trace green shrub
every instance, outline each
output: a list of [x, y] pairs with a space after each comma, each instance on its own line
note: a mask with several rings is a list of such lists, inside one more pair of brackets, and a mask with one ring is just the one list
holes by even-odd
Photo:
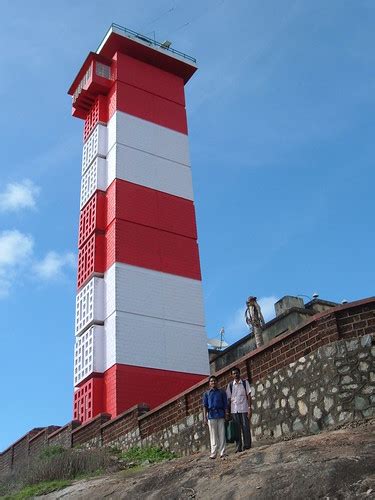
[[35, 484], [44, 481], [62, 480], [73, 479], [80, 476], [98, 472], [98, 470], [103, 471], [108, 469], [112, 463], [110, 455], [106, 449], [63, 449], [58, 452], [54, 452], [31, 463], [28, 469], [24, 471], [25, 477], [25, 484]]
[[[120, 468], [117, 458], [128, 467], [138, 467], [148, 463], [153, 463], [176, 458], [174, 453], [155, 446], [143, 447], [135, 447], [123, 452], [113, 449], [96, 448], [92, 449], [81, 448], [65, 449], [58, 446], [47, 448], [40, 454], [39, 458], [34, 460], [27, 466], [0, 479], [0, 498], [5, 499], [19, 500], [47, 493], [70, 485], [70, 480], [93, 476], [104, 472], [116, 470]], [[112, 458], [116, 453], [116, 459]]]
[[55, 482], [68, 481], [77, 478], [86, 477], [114, 469], [118, 470], [118, 467], [111, 458], [109, 450], [103, 449], [57, 449], [57, 446], [52, 448], [44, 450], [40, 457], [21, 469], [0, 479], [0, 496], [7, 498], [6, 496], [23, 490], [25, 487], [42, 484], [50, 484]]
[[50, 446], [44, 449], [43, 450], [40, 455], [40, 458], [44, 458], [47, 459], [56, 455], [57, 455], [61, 454], [65, 452], [66, 448], [57, 445], [55, 446]]
[[152, 446], [147, 447], [133, 447], [128, 450], [121, 453], [120, 458], [126, 461], [132, 466], [137, 466], [142, 464], [146, 462], [151, 463], [159, 462], [176, 458], [176, 454], [167, 450], [161, 449], [163, 448]]
[[45, 494], [62, 489], [70, 485], [72, 481], [64, 480], [59, 481], [54, 481], [44, 482], [34, 485], [30, 486], [26, 486], [16, 493], [2, 497], [6, 500], [22, 500]]
[[7, 497], [11, 492], [16, 490], [19, 489], [19, 482], [18, 475], [15, 473], [11, 473], [6, 475], [2, 475], [0, 478], [0, 499], [7, 498]]
[[115, 455], [119, 455], [123, 452], [122, 451], [118, 446], [111, 446], [109, 449], [112, 454]]

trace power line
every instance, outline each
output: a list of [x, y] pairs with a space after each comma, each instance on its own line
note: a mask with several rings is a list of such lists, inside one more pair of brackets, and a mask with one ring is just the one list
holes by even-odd
[[172, 6], [171, 8], [164, 12], [160, 15], [151, 21], [144, 25], [143, 29], [151, 24], [156, 22], [162, 18], [166, 15], [175, 10], [174, 6], [173, 8]]
[[211, 8], [209, 8], [202, 12], [202, 11], [196, 16], [191, 18], [189, 21], [178, 27], [169, 34], [173, 34], [181, 29], [182, 29], [192, 24], [198, 20], [205, 16], [214, 10], [215, 10], [225, 3], [226, 0], [223, 0], [220, 2], [215, 6], [214, 4]]

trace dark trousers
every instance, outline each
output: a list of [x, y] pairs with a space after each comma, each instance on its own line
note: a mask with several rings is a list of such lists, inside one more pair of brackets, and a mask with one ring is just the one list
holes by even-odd
[[247, 413], [232, 413], [232, 418], [236, 424], [237, 430], [238, 440], [236, 440], [236, 450], [241, 451], [244, 449], [249, 449], [251, 446], [251, 438], [249, 420]]

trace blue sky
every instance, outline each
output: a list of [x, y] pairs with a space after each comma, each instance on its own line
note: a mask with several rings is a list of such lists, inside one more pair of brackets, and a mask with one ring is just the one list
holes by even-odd
[[186, 88], [190, 138], [208, 337], [214, 337], [224, 325], [229, 343], [247, 333], [242, 317], [246, 297], [252, 293], [261, 298], [265, 314], [270, 319], [274, 301], [286, 294], [312, 295], [314, 291], [327, 300], [357, 300], [374, 294], [374, 239], [373, 223], [375, 79], [375, 2], [362, 0], [264, 1], [239, 0], [173, 1], [46, 1], [2, 0], [0, 7], [0, 30], [2, 174], [0, 178], [0, 378], [1, 382], [0, 451], [34, 426], [64, 425], [72, 416], [75, 269], [79, 208], [82, 121], [70, 118], [71, 104], [66, 92], [89, 50], [95, 50], [112, 21], [162, 40], [171, 39], [174, 47], [197, 58], [200, 69]]

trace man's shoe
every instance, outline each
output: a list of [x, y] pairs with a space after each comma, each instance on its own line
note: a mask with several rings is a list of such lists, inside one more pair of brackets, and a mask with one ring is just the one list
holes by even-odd
[[242, 449], [237, 449], [236, 448], [235, 453], [239, 453], [242, 452]]
[[211, 454], [209, 458], [212, 459], [216, 459], [216, 455], [215, 454]]
[[227, 459], [228, 455], [226, 454], [222, 454], [224, 455], [220, 455], [220, 458], [224, 460]]

